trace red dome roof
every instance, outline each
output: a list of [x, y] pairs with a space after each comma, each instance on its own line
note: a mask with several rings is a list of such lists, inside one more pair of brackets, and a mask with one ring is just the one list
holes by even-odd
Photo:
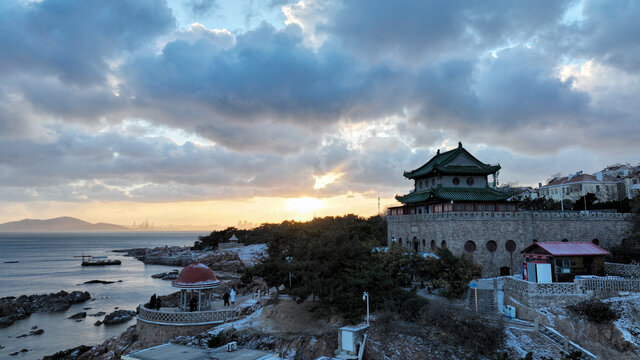
[[207, 265], [199, 263], [194, 263], [182, 269], [176, 280], [172, 282], [172, 286], [182, 288], [194, 288], [213, 287], [219, 283], [214, 273]]

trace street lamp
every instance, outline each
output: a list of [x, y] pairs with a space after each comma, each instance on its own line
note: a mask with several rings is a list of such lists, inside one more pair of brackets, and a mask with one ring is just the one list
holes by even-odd
[[368, 292], [365, 291], [362, 298], [364, 302], [366, 299], [367, 305], [367, 314], [366, 318], [367, 326], [369, 326], [369, 296]]

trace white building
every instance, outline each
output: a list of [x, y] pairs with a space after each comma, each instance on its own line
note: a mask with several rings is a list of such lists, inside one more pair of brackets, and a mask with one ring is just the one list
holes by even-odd
[[619, 193], [624, 190], [620, 185], [622, 180], [604, 176], [601, 172], [595, 175], [585, 174], [581, 171], [575, 174], [565, 177], [557, 177], [550, 180], [549, 183], [539, 188], [539, 196], [553, 199], [554, 201], [570, 200], [575, 202], [581, 197], [589, 193], [595, 194], [600, 202], [614, 201], [619, 200]]

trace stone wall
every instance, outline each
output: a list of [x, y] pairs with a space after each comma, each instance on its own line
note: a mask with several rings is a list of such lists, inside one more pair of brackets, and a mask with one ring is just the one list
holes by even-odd
[[[567, 240], [572, 241], [596, 241], [600, 246], [606, 249], [620, 243], [625, 237], [629, 229], [628, 214], [604, 213], [590, 213], [586, 214], [567, 212], [453, 212], [437, 214], [407, 215], [387, 216], [388, 226], [388, 243], [390, 247], [393, 238], [409, 250], [414, 250], [416, 241], [420, 252], [433, 252], [432, 244], [439, 247], [445, 242], [447, 247], [456, 255], [468, 253], [483, 267], [483, 275], [488, 276], [500, 275], [500, 268], [507, 268], [512, 273], [519, 273], [524, 259], [520, 252], [536, 240], [542, 242]], [[507, 250], [508, 244], [516, 246], [511, 251]]]
[[605, 273], [608, 275], [619, 276], [627, 278], [640, 278], [640, 265], [639, 265], [612, 263], [605, 262]]
[[213, 324], [205, 325], [195, 325], [183, 326], [165, 325], [149, 323], [138, 320], [136, 325], [136, 329], [139, 335], [138, 341], [140, 345], [140, 348], [145, 348], [159, 345], [179, 336], [192, 336], [206, 331], [218, 325]]

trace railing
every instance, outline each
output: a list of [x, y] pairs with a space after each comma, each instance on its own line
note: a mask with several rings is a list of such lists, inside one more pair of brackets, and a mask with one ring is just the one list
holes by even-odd
[[218, 323], [222, 323], [228, 318], [236, 316], [236, 312], [232, 310], [202, 311], [192, 312], [184, 312], [169, 310], [155, 310], [147, 309], [143, 304], [138, 307], [138, 319], [144, 322], [159, 324], [174, 325], [178, 326], [183, 325], [201, 325]]
[[509, 291], [520, 294], [537, 295], [569, 295], [578, 294], [578, 288], [576, 283], [536, 283], [523, 280], [512, 277], [505, 277], [503, 287], [505, 291]]
[[501, 218], [521, 218], [526, 217], [534, 220], [625, 220], [630, 218], [631, 214], [625, 213], [611, 213], [591, 212], [587, 213], [559, 212], [552, 211], [548, 212], [536, 212], [524, 211], [514, 212], [504, 211], [488, 212], [484, 211], [470, 212], [465, 211], [463, 212], [449, 212], [426, 214], [387, 215], [387, 222], [394, 222], [419, 221], [440, 219], [463, 218], [467, 219], [470, 218], [494, 219]]
[[504, 290], [523, 295], [564, 295], [583, 294], [587, 291], [606, 292], [617, 292], [621, 291], [632, 292], [640, 292], [640, 279], [622, 279], [600, 278], [596, 277], [590, 278], [575, 279], [573, 283], [535, 283], [511, 277], [505, 277], [503, 286]]
[[640, 278], [640, 265], [621, 264], [605, 262], [605, 272], [607, 275], [620, 276], [627, 278]]
[[640, 292], [640, 279], [617, 279], [595, 278], [587, 278], [585, 279], [577, 279], [576, 283], [582, 290], [595, 291], [608, 291], [617, 292], [621, 291], [628, 292]]

